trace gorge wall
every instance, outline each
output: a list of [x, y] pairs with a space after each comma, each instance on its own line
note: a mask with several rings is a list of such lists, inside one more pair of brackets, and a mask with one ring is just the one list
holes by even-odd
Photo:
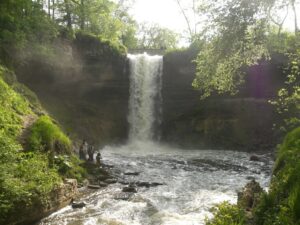
[[[123, 143], [128, 139], [128, 121], [129, 79], [128, 62], [125, 54], [119, 54], [113, 47], [94, 38], [79, 34], [73, 42], [59, 41], [56, 45], [56, 53], [51, 62], [47, 61], [40, 57], [33, 57], [27, 64], [19, 66], [17, 72], [19, 80], [27, 85], [37, 94], [43, 105], [67, 130], [70, 134], [79, 139], [85, 139], [99, 146]], [[185, 148], [201, 148], [245, 150], [262, 150], [272, 148], [275, 142], [276, 135], [272, 130], [273, 123], [277, 119], [272, 107], [267, 101], [274, 96], [281, 82], [280, 71], [275, 65], [281, 64], [281, 60], [263, 64], [251, 68], [247, 71], [249, 75], [247, 80], [237, 96], [214, 96], [204, 101], [200, 101], [200, 93], [192, 88], [191, 84], [195, 73], [195, 65], [191, 62], [197, 52], [190, 50], [165, 54], [164, 59], [162, 97], [163, 101], [163, 118], [161, 126], [162, 142], [170, 143]]]
[[121, 54], [117, 48], [109, 43], [103, 42], [94, 37], [86, 35], [78, 34], [76, 38], [73, 42], [69, 42], [60, 40], [55, 43], [55, 53], [52, 58], [34, 57], [28, 59], [28, 63], [19, 66], [17, 70], [18, 79], [32, 89], [38, 96], [44, 108], [55, 118], [61, 123], [66, 130], [74, 139], [85, 140], [98, 146], [102, 146], [109, 143], [120, 143], [126, 140], [128, 127], [127, 119], [128, 109], [129, 81], [126, 70], [126, 54]]
[[278, 56], [272, 61], [248, 68], [245, 83], [240, 89], [236, 96], [213, 96], [203, 101], [200, 101], [200, 92], [192, 88], [191, 84], [194, 78], [196, 67], [192, 62], [196, 55], [191, 49], [186, 51], [170, 53], [164, 57], [164, 69], [162, 94], [164, 105], [163, 109], [162, 140], [168, 143], [172, 143], [181, 147], [190, 148], [201, 148], [226, 149], [256, 151], [265, 150], [273, 148], [277, 141], [278, 136], [272, 129], [274, 123], [278, 119], [273, 107], [267, 101], [275, 96], [277, 91], [283, 82], [280, 67], [284, 62], [283, 58]]

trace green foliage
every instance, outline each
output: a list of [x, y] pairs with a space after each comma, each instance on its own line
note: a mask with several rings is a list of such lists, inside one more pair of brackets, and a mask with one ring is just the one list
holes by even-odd
[[261, 58], [268, 58], [269, 54], [266, 45], [266, 32], [267, 24], [264, 17], [259, 16], [261, 1], [250, 1], [244, 0], [240, 1], [228, 0], [220, 5], [216, 2], [211, 4], [207, 13], [210, 18], [214, 18], [206, 26], [210, 26], [208, 34], [214, 34], [209, 37], [203, 37], [206, 43], [201, 50], [196, 60], [197, 66], [196, 78], [193, 82], [193, 87], [202, 90], [202, 98], [208, 97], [214, 92], [221, 94], [226, 93], [235, 94], [239, 85], [243, 83], [245, 74], [243, 68], [249, 66], [257, 64]]
[[[6, 68], [0, 66], [0, 78], [2, 78], [5, 83], [10, 86], [10, 88], [14, 90], [15, 92], [23, 97], [23, 104], [29, 104], [29, 107], [35, 112], [39, 111], [39, 113], [42, 109], [42, 107], [36, 95], [28, 88], [25, 85], [18, 82], [16, 76], [14, 72]], [[29, 112], [28, 109], [26, 110], [23, 108], [24, 113]]]
[[[0, 169], [0, 224], [6, 224], [26, 209], [32, 206], [46, 206], [50, 198], [50, 193], [63, 182], [61, 177], [66, 177], [77, 178], [80, 182], [86, 175], [86, 171], [80, 166], [81, 162], [75, 155], [65, 156], [53, 156], [55, 151], [59, 153], [69, 153], [71, 149], [71, 142], [62, 132], [58, 126], [47, 116], [42, 116], [35, 122], [31, 128], [31, 134], [29, 138], [30, 150], [44, 150], [42, 151], [24, 151], [22, 146], [19, 143], [19, 139], [23, 126], [23, 118], [34, 115], [27, 100], [21, 95], [15, 92], [13, 87], [17, 87], [19, 91], [23, 90], [23, 87], [17, 86], [17, 82], [12, 72], [0, 66]], [[61, 161], [56, 161], [56, 159], [64, 159]], [[5, 82], [6, 80], [10, 85]]]
[[206, 225], [241, 225], [245, 224], [246, 219], [244, 210], [239, 208], [237, 205], [233, 205], [228, 203], [229, 202], [223, 202], [213, 209], [213, 219], [209, 220], [206, 220]]
[[178, 34], [167, 28], [160, 27], [158, 24], [149, 24], [143, 23], [145, 24], [140, 25], [138, 35], [138, 48], [155, 49], [174, 49], [177, 47], [178, 41]]
[[83, 32], [77, 32], [76, 35], [75, 43], [78, 49], [79, 48], [82, 52], [86, 53], [85, 57], [86, 56], [87, 58], [94, 57], [101, 58], [99, 59], [106, 60], [111, 60], [123, 58], [126, 55], [127, 51], [126, 47], [119, 43], [108, 40], [104, 40], [92, 34], [88, 34]]
[[9, 62], [9, 58], [16, 57], [16, 51], [26, 46], [30, 42], [34, 43], [41, 42], [45, 43], [53, 39], [57, 35], [57, 31], [56, 26], [46, 15], [42, 5], [38, 1], [24, 0], [15, 1], [11, 0], [7, 0], [3, 1], [0, 1], [0, 28], [1, 26], [0, 35], [0, 57], [5, 63]]
[[14, 91], [11, 87], [4, 82], [2, 78], [5, 71], [4, 67], [0, 67], [0, 106], [1, 104], [0, 111], [0, 131], [7, 135], [11, 137], [15, 137], [20, 134], [21, 129], [22, 125], [22, 117], [23, 115], [31, 113], [31, 111], [29, 107], [29, 103], [21, 96]]
[[74, 29], [93, 34], [107, 40], [120, 43], [122, 42], [125, 46], [129, 47], [135, 44], [135, 31], [136, 26], [135, 21], [131, 18], [127, 12], [128, 10], [124, 5], [124, 3], [116, 4], [116, 1], [104, 0], [85, 0], [75, 1], [67, 0], [61, 2], [55, 6], [60, 13], [58, 17], [57, 21], [62, 21], [61, 26], [66, 25], [69, 30]]
[[[295, 53], [295, 49], [299, 49], [299, 45], [296, 44], [298, 35], [287, 32], [282, 32], [282, 23], [276, 23], [272, 13], [279, 8], [282, 10], [289, 5], [294, 5], [293, 1], [267, 1], [257, 0], [253, 1], [243, 0], [239, 1], [235, 0], [218, 1], [218, 0], [206, 5], [200, 8], [200, 12], [207, 16], [206, 24], [207, 22], [205, 33], [200, 36], [206, 43], [201, 50], [196, 60], [197, 68], [196, 77], [192, 86], [202, 91], [202, 98], [206, 98], [213, 93], [221, 94], [226, 93], [234, 94], [237, 93], [239, 85], [242, 84], [245, 76], [245, 68], [269, 59], [271, 55], [286, 54]], [[281, 91], [278, 102], [282, 100], [288, 105], [295, 104], [290, 102], [296, 99], [299, 91], [297, 85], [291, 84], [290, 80], [295, 74], [292, 63], [295, 62], [295, 58], [289, 56], [290, 60], [289, 72], [287, 73], [288, 87]], [[278, 31], [275, 30], [274, 23], [279, 27]], [[297, 120], [297, 116], [293, 116], [293, 123]]]
[[46, 156], [41, 154], [23, 153], [21, 145], [17, 143], [16, 138], [13, 138], [0, 130], [0, 222], [1, 224], [9, 217], [14, 214], [16, 209], [20, 208], [20, 204], [24, 207], [32, 205], [37, 199], [42, 201], [46, 199], [48, 194], [61, 180], [55, 169], [51, 169], [48, 164], [48, 160]]
[[0, 150], [2, 154], [4, 150], [9, 154], [6, 154], [8, 160], [1, 160], [0, 171], [0, 223], [1, 223], [13, 215], [15, 211], [21, 206], [26, 207], [31, 205], [38, 200], [42, 202], [47, 200], [47, 195], [62, 181], [56, 170], [49, 167], [47, 157], [41, 154], [21, 153], [15, 154], [19, 146], [12, 141], [7, 139], [7, 137], [0, 135], [0, 142], [5, 143], [5, 145], [1, 145]]
[[297, 128], [288, 134], [285, 139], [279, 150], [273, 173], [273, 176], [269, 193], [264, 195], [255, 212], [257, 224], [267, 225], [272, 224], [276, 225], [283, 224], [285, 225], [300, 224], [300, 176], [299, 172], [300, 168], [300, 128]]
[[70, 153], [71, 149], [71, 143], [70, 139], [66, 136], [56, 124], [54, 124], [50, 117], [46, 116], [42, 116], [32, 125], [31, 129], [31, 133], [29, 138], [28, 139], [28, 148], [29, 150], [38, 151], [53, 151], [59, 153]]
[[77, 156], [73, 155], [60, 155], [58, 156], [54, 156], [54, 165], [57, 169], [60, 174], [64, 177], [68, 178], [72, 178], [77, 179], [78, 182], [82, 182], [83, 180], [87, 175], [87, 171], [82, 167], [81, 166], [83, 162]]
[[285, 54], [287, 55], [288, 60], [288, 64], [284, 71], [286, 76], [285, 87], [284, 87], [278, 91], [278, 95], [277, 99], [270, 101], [276, 108], [278, 113], [282, 119], [283, 123], [277, 124], [278, 128], [285, 132], [294, 128], [300, 125], [300, 81], [300, 38], [291, 41]]

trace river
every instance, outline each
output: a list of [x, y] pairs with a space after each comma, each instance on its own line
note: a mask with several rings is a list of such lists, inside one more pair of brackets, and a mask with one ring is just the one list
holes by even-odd
[[[259, 154], [259, 161], [250, 161], [250, 154], [245, 152], [205, 150], [182, 150], [160, 145], [150, 142], [136, 142], [120, 147], [106, 147], [102, 152], [104, 164], [111, 165], [111, 172], [118, 178], [118, 182], [100, 190], [91, 193], [81, 199], [88, 204], [84, 209], [73, 209], [69, 206], [44, 219], [39, 225], [97, 225], [181, 225], [193, 225], [204, 224], [205, 218], [211, 218], [210, 208], [223, 201], [236, 202], [237, 198], [237, 191], [253, 178], [266, 189], [269, 183], [272, 164], [271, 154]], [[123, 194], [122, 189], [129, 183], [136, 184], [137, 193], [132, 194], [128, 200], [119, 199]], [[126, 172], [132, 173], [136, 172], [139, 175], [125, 175]], [[147, 184], [152, 187], [139, 186], [139, 184]]]

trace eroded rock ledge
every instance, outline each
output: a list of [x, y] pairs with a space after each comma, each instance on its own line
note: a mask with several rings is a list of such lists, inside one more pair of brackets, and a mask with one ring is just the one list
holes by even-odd
[[26, 205], [26, 201], [24, 205], [20, 205], [18, 209], [16, 209], [15, 213], [8, 221], [7, 225], [29, 225], [41, 219], [62, 208], [68, 205], [74, 197], [78, 194], [77, 185], [77, 179], [65, 179], [63, 183], [58, 187], [50, 193], [48, 199], [37, 199], [33, 205]]

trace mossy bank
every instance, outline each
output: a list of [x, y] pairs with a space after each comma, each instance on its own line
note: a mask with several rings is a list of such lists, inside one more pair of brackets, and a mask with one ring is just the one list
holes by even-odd
[[49, 117], [41, 107], [35, 95], [24, 86], [17, 82], [13, 72], [1, 66], [0, 69], [0, 176], [0, 224], [24, 224], [32, 222], [67, 204], [77, 191], [77, 184], [76, 180], [65, 180], [65, 178], [76, 178], [80, 181], [85, 175], [85, 171], [80, 166], [80, 161], [72, 153], [72, 142], [63, 132], [60, 127], [54, 120]]

